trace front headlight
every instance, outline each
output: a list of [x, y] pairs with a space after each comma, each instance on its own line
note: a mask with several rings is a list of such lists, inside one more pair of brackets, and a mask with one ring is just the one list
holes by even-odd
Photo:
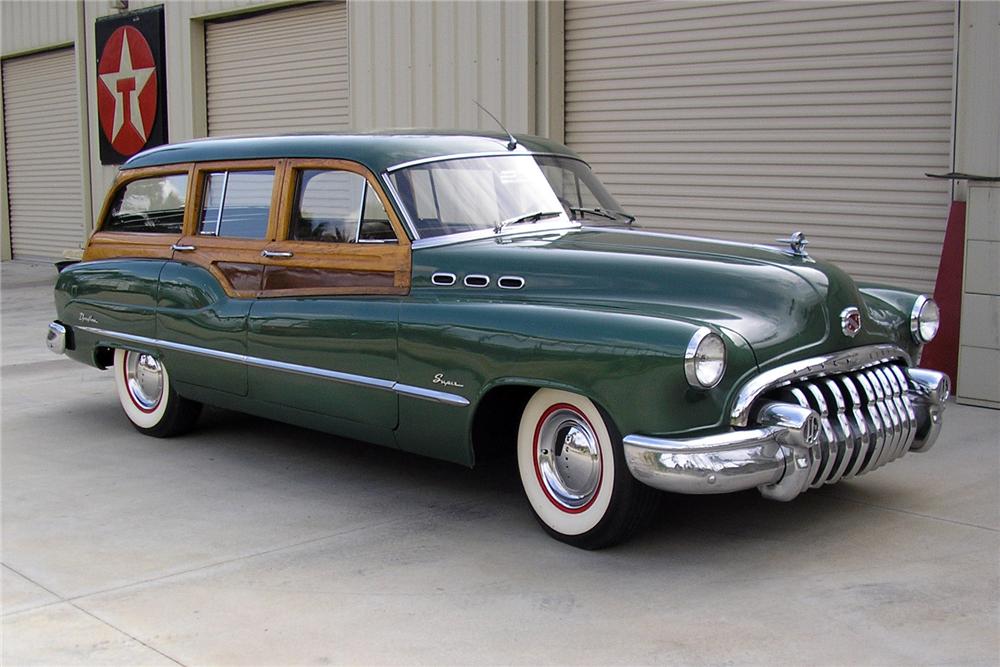
[[911, 314], [910, 326], [912, 335], [918, 344], [926, 344], [934, 338], [939, 328], [940, 318], [939, 308], [934, 300], [922, 294], [915, 301]]
[[720, 336], [706, 327], [701, 327], [693, 335], [686, 350], [684, 364], [686, 379], [692, 387], [700, 389], [708, 389], [717, 385], [721, 380], [724, 374], [726, 362], [726, 350], [724, 341]]

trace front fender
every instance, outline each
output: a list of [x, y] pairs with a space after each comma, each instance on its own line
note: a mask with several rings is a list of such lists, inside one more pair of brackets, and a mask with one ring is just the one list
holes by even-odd
[[699, 324], [607, 309], [583, 309], [551, 304], [456, 300], [445, 302], [407, 301], [400, 306], [399, 369], [401, 383], [459, 394], [471, 402], [468, 408], [438, 408], [413, 411], [412, 422], [402, 420], [409, 413], [401, 403], [400, 436], [410, 432], [437, 433], [447, 424], [451, 440], [458, 433], [457, 422], [466, 441], [476, 407], [492, 388], [509, 385], [558, 388], [584, 395], [604, 407], [622, 433], [677, 434], [722, 425], [731, 392], [756, 368], [751, 350], [742, 338], [725, 330], [717, 330], [727, 341], [728, 363], [726, 375], [718, 386], [706, 392], [690, 388], [682, 371], [685, 348]]

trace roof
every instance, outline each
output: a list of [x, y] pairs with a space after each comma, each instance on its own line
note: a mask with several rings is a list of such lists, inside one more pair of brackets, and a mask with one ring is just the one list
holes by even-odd
[[[484, 153], [507, 153], [508, 135], [501, 133], [429, 130], [401, 130], [368, 133], [314, 134], [203, 139], [157, 147], [132, 156], [121, 168], [128, 169], [192, 162], [245, 159], [290, 158], [338, 158], [358, 162], [377, 173], [400, 164], [435, 157]], [[579, 157], [563, 145], [545, 138], [528, 135], [515, 135], [519, 145], [511, 154], [550, 153]]]

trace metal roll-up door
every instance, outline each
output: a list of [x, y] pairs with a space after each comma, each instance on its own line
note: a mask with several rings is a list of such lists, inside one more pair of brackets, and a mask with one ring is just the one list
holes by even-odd
[[207, 23], [205, 36], [208, 134], [225, 135], [343, 129], [349, 125], [349, 86], [346, 3], [342, 2], [324, 2], [290, 9], [284, 9], [232, 20]]
[[646, 225], [683, 233], [765, 243], [799, 229], [807, 233], [813, 254], [838, 262], [856, 277], [930, 290], [935, 280], [949, 204], [949, 183], [925, 178], [925, 172], [949, 172], [952, 113], [955, 4], [934, 2], [838, 3], [761, 2], [722, 4], [641, 2], [623, 4], [566, 1], [566, 141], [590, 162], [620, 201]]
[[65, 250], [80, 249], [84, 240], [84, 213], [82, 203], [82, 172], [78, 90], [74, 49], [68, 48], [27, 56], [7, 59], [2, 62], [8, 196], [12, 256], [19, 259], [46, 259], [61, 258]]

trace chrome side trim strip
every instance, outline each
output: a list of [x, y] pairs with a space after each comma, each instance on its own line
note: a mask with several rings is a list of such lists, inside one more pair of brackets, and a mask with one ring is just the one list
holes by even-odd
[[79, 329], [98, 336], [103, 336], [126, 342], [147, 345], [209, 357], [251, 366], [316, 377], [351, 385], [367, 387], [454, 406], [464, 407], [469, 405], [470, 401], [462, 396], [403, 384], [394, 381], [267, 359], [188, 345], [160, 339], [156, 339], [95, 328], [79, 326]]
[[908, 365], [912, 362], [909, 354], [897, 346], [884, 344], [853, 348], [786, 364], [757, 375], [741, 387], [732, 406], [730, 423], [734, 426], [745, 427], [748, 422], [750, 407], [757, 398], [770, 389], [800, 379], [824, 376], [828, 374], [859, 370], [892, 359], [903, 359]]
[[393, 386], [394, 391], [399, 394], [460, 407], [464, 407], [469, 405], [469, 401], [463, 397], [453, 394], [397, 383]]

